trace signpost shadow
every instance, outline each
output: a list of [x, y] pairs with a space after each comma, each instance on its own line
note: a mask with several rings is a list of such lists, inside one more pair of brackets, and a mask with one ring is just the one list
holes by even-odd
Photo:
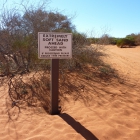
[[83, 136], [86, 140], [100, 140], [95, 136], [87, 129], [82, 125], [69, 115], [65, 113], [58, 115], [68, 124], [77, 132]]

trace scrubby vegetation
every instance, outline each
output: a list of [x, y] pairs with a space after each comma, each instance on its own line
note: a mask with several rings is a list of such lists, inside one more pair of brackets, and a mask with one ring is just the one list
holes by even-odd
[[121, 38], [123, 39], [119, 39], [117, 42], [117, 46], [122, 48], [135, 46], [135, 44], [134, 40], [132, 40], [128, 38]]
[[135, 46], [140, 45], [140, 32], [139, 34], [135, 34], [133, 33], [129, 35], [128, 35], [124, 38], [120, 38], [110, 37], [110, 36], [106, 34], [102, 36], [99, 38], [93, 38], [95, 37], [91, 38], [88, 38], [89, 42], [92, 44], [108, 45], [110, 44], [112, 45], [116, 45], [121, 48], [126, 47], [131, 47]]

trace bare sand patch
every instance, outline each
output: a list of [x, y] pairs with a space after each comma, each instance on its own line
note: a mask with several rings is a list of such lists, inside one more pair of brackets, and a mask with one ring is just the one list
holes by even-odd
[[107, 55], [108, 53], [108, 57], [104, 58], [104, 61], [108, 63], [117, 70], [118, 70], [120, 74], [129, 80], [130, 79], [136, 82], [137, 83], [139, 83], [140, 81], [140, 60], [139, 62], [140, 58], [140, 46], [137, 46], [133, 48], [120, 48], [116, 46], [110, 45], [104, 47], [106, 48], [105, 51]]

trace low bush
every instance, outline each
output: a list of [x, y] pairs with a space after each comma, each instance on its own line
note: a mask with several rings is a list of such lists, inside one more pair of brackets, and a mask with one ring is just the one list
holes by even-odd
[[133, 40], [126, 38], [122, 38], [117, 41], [117, 46], [121, 48], [126, 47], [131, 47], [135, 45], [135, 42]]

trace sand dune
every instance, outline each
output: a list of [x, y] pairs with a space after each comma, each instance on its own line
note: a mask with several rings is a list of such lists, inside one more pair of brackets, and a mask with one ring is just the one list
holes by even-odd
[[[74, 80], [78, 82], [82, 82], [86, 84], [85, 89], [82, 93], [86, 98], [85, 103], [71, 99], [69, 97], [69, 101], [64, 103], [64, 106], [62, 114], [53, 116], [49, 115], [40, 107], [34, 110], [29, 108], [23, 109], [18, 118], [18, 120], [12, 121], [8, 121], [8, 118], [5, 107], [5, 103], [6, 97], [8, 90], [6, 85], [1, 87], [0, 90], [0, 140], [85, 140], [83, 139], [92, 140], [139, 140], [140, 138], [140, 86], [140, 47], [132, 48], [118, 48], [115, 46], [106, 46], [105, 53], [108, 54], [108, 57], [104, 58], [104, 61], [111, 64], [115, 69], [117, 69], [121, 76], [127, 81], [123, 83], [121, 83], [115, 80], [106, 82], [101, 80], [100, 82], [82, 79], [75, 75]], [[93, 95], [91, 97], [87, 95]]]

